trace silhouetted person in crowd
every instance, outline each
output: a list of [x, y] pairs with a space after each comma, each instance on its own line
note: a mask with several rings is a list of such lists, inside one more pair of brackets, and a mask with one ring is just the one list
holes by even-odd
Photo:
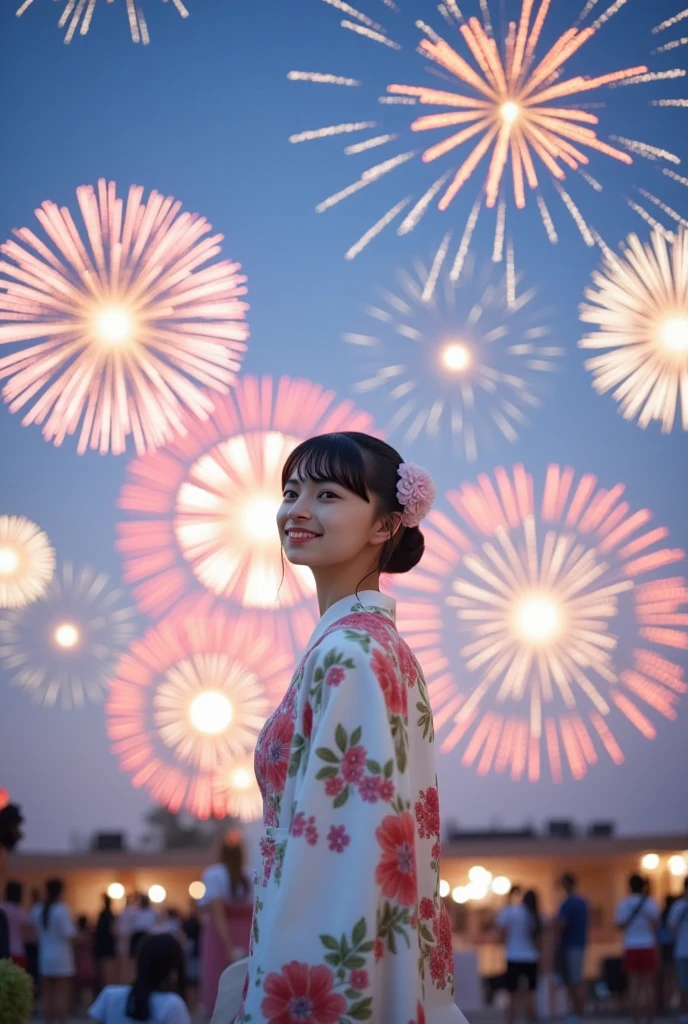
[[619, 903], [616, 914], [616, 923], [623, 934], [624, 956], [624, 969], [628, 979], [629, 993], [629, 1006], [633, 1021], [637, 1024], [644, 1019], [651, 1024], [655, 1013], [655, 985], [658, 966], [657, 949], [657, 927], [661, 914], [660, 908], [649, 894], [646, 880], [634, 873], [629, 880], [630, 894]]
[[508, 904], [497, 914], [496, 923], [501, 931], [505, 942], [507, 967], [506, 984], [509, 995], [507, 1018], [508, 1024], [514, 1024], [521, 1002], [527, 1021], [535, 1021], [535, 1000], [537, 988], [541, 941], [543, 930], [543, 922], [539, 912], [537, 896], [533, 890], [527, 891], [520, 902], [516, 902], [521, 891], [518, 886], [511, 889]]
[[570, 998], [570, 1016], [571, 1024], [576, 1024], [584, 1014], [585, 1006], [584, 964], [588, 933], [589, 909], [587, 901], [578, 894], [576, 876], [570, 873], [563, 875], [560, 883], [565, 895], [558, 912], [556, 924], [558, 933], [557, 967], [568, 990]]
[[184, 955], [179, 943], [171, 934], [157, 934], [141, 939], [138, 949], [135, 980], [131, 986], [108, 986], [100, 994], [88, 1012], [91, 1018], [104, 1024], [134, 1024], [145, 1021], [155, 1024], [191, 1024], [189, 1013], [183, 998], [184, 984]]
[[668, 924], [674, 936], [674, 956], [676, 979], [680, 995], [680, 1024], [688, 1024], [688, 877], [684, 882], [684, 890], [682, 896], [674, 902], [669, 913]]

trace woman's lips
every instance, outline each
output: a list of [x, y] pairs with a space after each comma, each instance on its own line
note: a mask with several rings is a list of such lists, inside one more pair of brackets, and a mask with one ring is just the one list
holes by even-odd
[[296, 544], [303, 544], [318, 538], [320, 536], [309, 531], [299, 530], [289, 530], [286, 535], [289, 541]]

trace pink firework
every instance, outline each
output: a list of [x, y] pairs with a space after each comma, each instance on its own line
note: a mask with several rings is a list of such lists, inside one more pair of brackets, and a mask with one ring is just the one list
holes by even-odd
[[118, 526], [118, 546], [124, 557], [124, 573], [142, 610], [154, 617], [200, 600], [205, 608], [218, 602], [260, 610], [274, 621], [276, 611], [286, 612], [299, 644], [305, 643], [313, 625], [312, 600], [315, 589], [310, 572], [284, 564], [284, 575], [274, 516], [281, 500], [281, 468], [287, 456], [301, 440], [314, 434], [346, 429], [371, 431], [371, 417], [320, 386], [301, 379], [244, 376], [229, 395], [215, 399], [210, 417], [203, 422], [186, 417], [184, 434], [165, 448], [145, 455], [131, 463], [118, 505], [127, 513], [127, 520]]
[[229, 764], [243, 765], [265, 720], [285, 693], [291, 667], [291, 652], [263, 632], [258, 618], [245, 614], [232, 618], [217, 610], [207, 617], [165, 620], [133, 644], [121, 659], [111, 682], [106, 707], [107, 733], [122, 769], [131, 775], [134, 787], [145, 787], [156, 801], [175, 811], [183, 808], [201, 818], [226, 816], [229, 801], [241, 795], [218, 789], [218, 775], [226, 776]]
[[445, 727], [444, 752], [460, 745], [464, 765], [475, 765], [479, 774], [510, 769], [513, 778], [539, 779], [543, 757], [555, 781], [561, 781], [566, 766], [575, 779], [583, 777], [603, 749], [616, 764], [623, 762], [621, 721], [626, 720], [647, 738], [655, 738], [657, 716], [675, 720], [680, 695], [688, 692], [683, 670], [671, 657], [671, 651], [688, 649], [688, 587], [683, 577], [668, 575], [670, 567], [684, 559], [684, 552], [667, 546], [668, 530], [652, 526], [649, 510], [631, 511], [621, 484], [604, 491], [590, 473], [576, 481], [573, 469], [549, 465], [542, 494], [537, 498], [532, 476], [517, 465], [511, 475], [501, 468], [445, 496], [452, 512], [433, 511], [428, 519], [426, 555], [419, 569], [399, 581], [401, 592], [400, 623], [425, 667], [438, 730]]
[[206, 218], [181, 211], [181, 203], [153, 191], [144, 204], [142, 186], [131, 186], [125, 203], [116, 194], [116, 184], [100, 178], [97, 188], [80, 186], [76, 195], [86, 231], [82, 239], [69, 209], [47, 201], [34, 212], [49, 241], [45, 242], [31, 228], [21, 228], [0, 249], [0, 345], [13, 346], [13, 352], [0, 359], [0, 380], [4, 379], [3, 397], [13, 413], [27, 407], [22, 423], [42, 423], [44, 437], [59, 446], [67, 436], [79, 432], [78, 453], [90, 447], [122, 454], [130, 435], [139, 454], [168, 442], [181, 427], [185, 410], [205, 420], [213, 406], [206, 387], [225, 394], [238, 371], [247, 340], [245, 281], [236, 262], [217, 260], [223, 235], [213, 234]]

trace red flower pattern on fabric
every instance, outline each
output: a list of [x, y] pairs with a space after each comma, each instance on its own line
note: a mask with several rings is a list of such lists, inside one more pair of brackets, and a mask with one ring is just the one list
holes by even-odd
[[375, 962], [379, 961], [383, 957], [384, 953], [384, 943], [382, 939], [376, 938], [374, 941], [374, 950]]
[[380, 780], [378, 776], [371, 775], [365, 777], [360, 781], [358, 786], [360, 795], [364, 801], [371, 803], [377, 803], [380, 797]]
[[333, 975], [331, 970], [323, 965], [309, 966], [294, 960], [282, 967], [280, 973], [269, 973], [264, 982], [265, 997], [261, 1005], [261, 1010], [269, 1024], [339, 1024], [341, 1018], [347, 1009], [347, 1000], [333, 989]]
[[343, 789], [345, 784], [343, 778], [338, 775], [330, 779], [327, 779], [325, 783], [325, 792], [327, 796], [336, 797], [340, 794]]
[[439, 989], [444, 989], [446, 985], [446, 959], [444, 951], [438, 944], [432, 950], [430, 954], [429, 961], [431, 978]]
[[346, 674], [345, 669], [337, 665], [333, 665], [326, 672], [324, 681], [327, 686], [334, 687], [339, 686], [344, 679]]
[[288, 771], [291, 749], [291, 745], [294, 733], [294, 722], [289, 716], [282, 714], [276, 714], [269, 723], [261, 739], [260, 748], [256, 757], [256, 770], [259, 781], [263, 778], [269, 790], [280, 793], [284, 791]]
[[328, 844], [331, 851], [339, 853], [343, 852], [350, 842], [350, 837], [347, 833], [344, 825], [337, 826], [332, 825], [327, 836]]
[[425, 791], [420, 790], [420, 798], [415, 804], [414, 810], [418, 826], [418, 831], [421, 838], [431, 838], [440, 834], [440, 818], [438, 793], [436, 787], [430, 787]]
[[343, 756], [341, 766], [342, 775], [345, 781], [349, 783], [356, 783], [360, 782], [364, 775], [367, 758], [367, 753], [365, 748], [361, 745], [357, 745], [346, 751]]
[[303, 716], [303, 734], [306, 739], [310, 738], [312, 732], [313, 718], [313, 709], [310, 703], [308, 701], [304, 707]]
[[396, 631], [396, 627], [379, 615], [374, 613], [359, 613], [357, 617], [357, 628], [367, 633], [388, 653], [395, 653], [398, 659], [400, 670], [406, 683], [410, 686], [415, 686], [417, 679], [417, 673], [414, 656], [406, 643], [401, 639]]
[[406, 717], [408, 712], [406, 687], [400, 679], [394, 664], [388, 655], [382, 653], [378, 648], [371, 653], [371, 667], [382, 690], [387, 708], [392, 714], [400, 714]]
[[392, 815], [385, 817], [374, 833], [383, 852], [376, 868], [376, 880], [381, 886], [384, 895], [395, 900], [403, 906], [412, 906], [417, 900], [417, 879], [415, 849], [415, 822], [411, 813], [405, 812], [400, 815]]
[[363, 969], [352, 970], [349, 979], [349, 983], [352, 988], [361, 991], [366, 989], [369, 984], [369, 976], [367, 971]]
[[433, 844], [431, 851], [431, 858], [436, 861], [439, 861], [440, 858], [441, 848], [439, 840]]
[[391, 802], [395, 793], [395, 788], [394, 783], [390, 780], [384, 779], [380, 784], [380, 799], [384, 802]]
[[435, 910], [433, 902], [429, 897], [423, 897], [420, 902], [419, 909], [421, 920], [429, 920], [435, 917]]

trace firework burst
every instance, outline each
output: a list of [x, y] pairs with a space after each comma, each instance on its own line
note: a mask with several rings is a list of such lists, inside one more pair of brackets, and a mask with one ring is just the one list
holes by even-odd
[[[134, 787], [144, 786], [156, 801], [176, 811], [183, 807], [201, 818], [226, 816], [234, 792], [228, 788], [233, 768], [242, 767], [267, 716], [284, 694], [291, 669], [291, 652], [266, 635], [258, 618], [245, 614], [232, 619], [217, 609], [209, 616], [164, 621], [150, 631], [121, 658], [111, 682], [106, 707], [108, 737], [123, 770], [131, 775]], [[237, 797], [245, 794], [239, 778]]]
[[180, 428], [184, 410], [205, 419], [213, 404], [199, 384], [225, 393], [234, 381], [247, 339], [245, 287], [238, 265], [227, 260], [210, 262], [219, 254], [222, 235], [210, 235], [211, 226], [204, 218], [181, 211], [181, 203], [153, 191], [144, 204], [142, 187], [131, 186], [126, 203], [116, 196], [116, 184], [100, 179], [97, 189], [83, 185], [76, 191], [87, 235], [82, 240], [69, 210], [46, 201], [35, 213], [52, 246], [26, 227], [14, 231], [16, 238], [0, 246], [4, 258], [0, 263], [0, 344], [15, 346], [13, 352], [0, 359], [0, 379], [6, 380], [2, 394], [12, 413], [28, 405], [23, 424], [42, 423], [44, 436], [58, 445], [79, 429], [78, 453], [89, 447], [122, 454], [130, 434], [139, 453], [168, 441]]
[[214, 786], [217, 797], [226, 808], [227, 814], [246, 822], [257, 820], [262, 817], [263, 803], [262, 796], [255, 776], [253, 755], [237, 759], [220, 766], [214, 776]]
[[581, 321], [595, 325], [599, 330], [585, 336], [579, 344], [583, 349], [607, 350], [587, 360], [585, 365], [593, 374], [593, 386], [600, 395], [611, 391], [624, 417], [644, 428], [653, 420], [660, 420], [663, 433], [670, 433], [679, 418], [684, 431], [688, 429], [688, 235], [681, 229], [671, 242], [659, 230], [653, 233], [651, 244], [643, 244], [636, 235], [630, 235], [622, 255], [607, 254], [602, 269], [593, 274], [593, 285], [586, 290], [586, 303], [581, 306]]
[[361, 393], [384, 392], [395, 408], [385, 432], [403, 431], [404, 440], [411, 443], [422, 435], [432, 440], [449, 434], [455, 452], [461, 450], [469, 461], [477, 457], [478, 442], [490, 444], [497, 435], [513, 443], [527, 420], [527, 414], [539, 405], [538, 386], [542, 373], [554, 371], [565, 350], [552, 345], [544, 311], [533, 309], [534, 289], [516, 294], [516, 283], [489, 263], [479, 268], [469, 256], [469, 260], [436, 278], [433, 270], [416, 263], [413, 271], [399, 274], [400, 289], [394, 293], [382, 291], [380, 303], [366, 308], [376, 333], [346, 334], [343, 340], [357, 346], [368, 371], [355, 387]]
[[[656, 735], [656, 716], [675, 720], [680, 695], [688, 692], [682, 667], [671, 659], [671, 651], [688, 650], [688, 586], [683, 578], [667, 575], [668, 568], [685, 558], [683, 552], [666, 546], [667, 529], [652, 527], [649, 510], [631, 512], [620, 485], [604, 491], [590, 474], [575, 480], [574, 471], [551, 465], [538, 501], [531, 476], [518, 465], [511, 476], [503, 469], [446, 495], [452, 513], [433, 512], [429, 518], [423, 567], [398, 582], [403, 589], [399, 623], [426, 668], [437, 728], [446, 728], [443, 751], [460, 745], [463, 764], [476, 766], [479, 774], [510, 769], [513, 778], [539, 779], [544, 759], [554, 780], [560, 782], [566, 769], [580, 779], [604, 749], [615, 763], [621, 763], [624, 720], [650, 739]], [[463, 667], [453, 668], [460, 656]]]
[[[64, 40], [66, 44], [70, 43], [78, 28], [80, 36], [88, 33], [96, 6], [96, 0], [63, 0], [63, 9], [57, 26], [65, 31]], [[142, 9], [136, 4], [135, 0], [120, 0], [120, 6], [125, 6], [132, 40], [135, 43], [149, 44], [150, 39], [147, 22]], [[173, 5], [182, 18], [187, 18], [189, 13], [182, 0], [172, 0]], [[24, 14], [33, 4], [35, 0], [25, 0], [15, 12], [18, 17]], [[112, 4], [113, 0], [107, 1]]]
[[[441, 34], [423, 20], [417, 20], [411, 37], [419, 55], [427, 62], [424, 85], [389, 80], [383, 61], [402, 60], [409, 45], [402, 25], [397, 26], [404, 43], [391, 38], [377, 18], [347, 4], [323, 1], [344, 14], [340, 27], [401, 56], [387, 57], [380, 51], [380, 72], [389, 82], [378, 101], [385, 115], [324, 126], [292, 135], [290, 142], [299, 143], [343, 133], [364, 136], [343, 150], [349, 156], [392, 146], [400, 150], [378, 160], [349, 184], [321, 202], [316, 209], [321, 213], [417, 159], [436, 170], [419, 194], [412, 188], [347, 251], [347, 259], [355, 256], [404, 211], [397, 229], [399, 236], [412, 231], [433, 205], [445, 212], [474, 179], [482, 178], [481, 192], [463, 230], [459, 251], [468, 243], [481, 207], [496, 208], [495, 259], [502, 259], [507, 206], [523, 209], [531, 192], [549, 240], [554, 243], [559, 237], [541, 186], [553, 184], [552, 196], [566, 208], [587, 245], [593, 246], [599, 238], [564, 183], [573, 173], [596, 193], [604, 186], [588, 172], [606, 161], [629, 166], [639, 157], [659, 163], [680, 164], [680, 158], [663, 148], [609, 132], [618, 126], [611, 116], [595, 113], [601, 90], [661, 83], [685, 77], [685, 69], [654, 70], [643, 64], [592, 75], [569, 74], [567, 68], [626, 3], [621, 0], [593, 13], [594, 4], [587, 4], [579, 19], [549, 44], [544, 43], [552, 0], [513, 0], [518, 19], [510, 22], [503, 40], [496, 37], [487, 0], [480, 1], [480, 17], [466, 17], [454, 2], [441, 2], [438, 9], [444, 20]], [[292, 81], [347, 85], [352, 96], [363, 83], [356, 78], [301, 71], [290, 75]], [[683, 106], [688, 101], [664, 98], [651, 101], [660, 106]], [[648, 221], [655, 218], [641, 203], [631, 200], [632, 207]], [[431, 113], [419, 114], [417, 107], [437, 108]], [[652, 52], [663, 53], [675, 48], [667, 45]], [[649, 201], [663, 206], [656, 196], [648, 194]], [[655, 31], [671, 27], [669, 21]]]
[[23, 517], [2, 515], [0, 519], [0, 608], [20, 608], [38, 599], [43, 595], [53, 576], [55, 565], [55, 554], [45, 533], [29, 520]]
[[215, 399], [212, 413], [204, 423], [187, 417], [184, 435], [165, 448], [133, 461], [118, 503], [129, 518], [119, 526], [118, 546], [124, 557], [126, 580], [134, 585], [134, 595], [144, 612], [157, 616], [184, 602], [201, 600], [205, 608], [217, 602], [264, 611], [275, 627], [289, 620], [299, 645], [307, 641], [313, 625], [311, 603], [315, 588], [310, 572], [286, 563], [283, 567], [274, 516], [281, 501], [281, 466], [298, 442], [313, 434], [348, 429], [371, 431], [371, 416], [356, 410], [350, 401], [339, 402], [333, 393], [305, 380], [243, 376], [229, 396]]
[[88, 567], [76, 571], [70, 563], [65, 563], [53, 578], [42, 597], [27, 607], [6, 612], [0, 620], [0, 665], [7, 673], [12, 683], [25, 689], [35, 701], [50, 707], [58, 703], [65, 709], [82, 707], [87, 701], [100, 702], [103, 698], [107, 679], [120, 654], [136, 634], [135, 610], [127, 605], [123, 591], [110, 585], [108, 577]]

